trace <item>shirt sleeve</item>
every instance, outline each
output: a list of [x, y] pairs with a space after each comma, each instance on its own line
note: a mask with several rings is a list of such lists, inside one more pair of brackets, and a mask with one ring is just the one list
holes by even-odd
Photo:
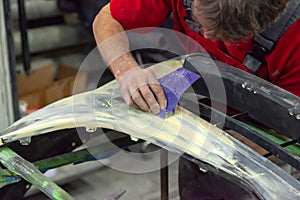
[[111, 0], [110, 5], [111, 12], [114, 19], [115, 19], [127, 30], [136, 28], [149, 27], [157, 27], [161, 25], [166, 21], [169, 16], [171, 12], [171, 8], [169, 4], [164, 0]]
[[270, 55], [266, 56], [266, 60], [268, 64], [268, 72], [270, 81], [274, 84], [285, 89], [298, 96], [300, 96], [300, 34], [299, 36], [300, 28], [300, 20], [298, 19], [287, 31], [287, 32], [282, 35], [275, 47], [275, 48]]

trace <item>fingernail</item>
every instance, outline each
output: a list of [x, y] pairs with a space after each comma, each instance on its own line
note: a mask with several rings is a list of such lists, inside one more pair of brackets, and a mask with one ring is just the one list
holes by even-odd
[[159, 114], [160, 110], [160, 108], [159, 104], [155, 104], [151, 109], [151, 111], [155, 114]]
[[160, 110], [165, 110], [166, 109], [166, 105], [164, 104], [162, 105], [160, 105]]

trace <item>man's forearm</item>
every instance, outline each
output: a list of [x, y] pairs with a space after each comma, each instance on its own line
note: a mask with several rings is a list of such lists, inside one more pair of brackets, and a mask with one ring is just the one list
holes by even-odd
[[103, 8], [97, 16], [93, 25], [94, 34], [100, 53], [110, 68], [115, 77], [120, 82], [120, 91], [127, 105], [129, 105], [137, 107], [144, 111], [150, 111], [157, 115], [160, 111], [160, 109], [165, 109], [166, 105], [166, 99], [162, 88], [155, 75], [150, 68], [145, 69], [139, 68], [137, 63], [129, 51], [129, 44], [127, 35], [122, 26], [118, 21], [113, 18], [110, 12], [110, 4], [109, 4]]
[[103, 8], [96, 17], [93, 24], [94, 37], [95, 37], [99, 50], [102, 56], [106, 62], [108, 64], [116, 79], [119, 80], [125, 73], [138, 65], [137, 63], [129, 51], [129, 45], [127, 36], [121, 24], [113, 18], [110, 12], [109, 4]]

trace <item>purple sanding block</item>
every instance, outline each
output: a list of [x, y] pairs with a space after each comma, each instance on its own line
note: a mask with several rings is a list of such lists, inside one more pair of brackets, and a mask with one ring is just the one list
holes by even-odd
[[197, 80], [201, 77], [201, 76], [184, 68], [180, 68], [170, 73], [159, 79], [160, 84], [163, 88], [165, 95], [167, 99], [167, 106], [165, 110], [161, 110], [160, 114], [159, 112], [160, 117], [166, 118], [165, 117], [170, 114], [174, 114], [175, 111], [178, 103], [181, 96], [184, 92], [186, 90]]

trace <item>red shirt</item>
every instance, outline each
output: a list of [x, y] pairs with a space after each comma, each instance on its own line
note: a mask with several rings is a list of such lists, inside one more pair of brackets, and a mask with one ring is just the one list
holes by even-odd
[[[194, 39], [211, 55], [218, 60], [249, 72], [249, 70], [242, 64], [247, 52], [251, 51], [253, 47], [253, 43], [252, 39], [234, 44], [229, 44], [222, 42], [210, 40], [195, 32], [188, 27], [184, 18], [186, 15], [186, 9], [183, 5], [183, 0], [111, 0], [110, 5], [111, 12], [113, 17], [122, 24], [123, 27], [128, 30], [130, 29], [146, 27], [157, 27], [163, 24], [167, 19], [171, 13], [173, 13], [174, 21], [174, 30], [178, 31]], [[300, 20], [298, 20], [283, 34], [277, 43], [275, 49], [265, 57], [266, 65], [261, 67], [256, 73], [256, 75], [277, 85], [299, 96], [300, 96]]]

